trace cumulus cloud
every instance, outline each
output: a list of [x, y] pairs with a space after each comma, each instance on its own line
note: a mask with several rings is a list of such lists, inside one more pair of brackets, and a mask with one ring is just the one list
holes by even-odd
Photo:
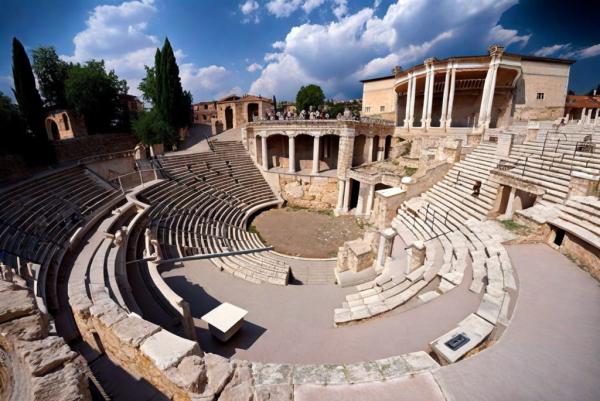
[[255, 0], [246, 0], [244, 3], [240, 4], [240, 8], [241, 12], [245, 15], [251, 14], [259, 8], [259, 3]]
[[270, 0], [266, 5], [267, 10], [272, 14], [279, 18], [288, 17], [301, 6], [302, 2], [301, 0]]
[[525, 46], [528, 42], [532, 34], [526, 35], [519, 35], [517, 30], [504, 29], [501, 25], [497, 25], [492, 28], [488, 37], [490, 43], [500, 43], [506, 46], [514, 43], [518, 43], [521, 47]]
[[594, 45], [577, 50], [569, 52], [562, 56], [569, 58], [584, 59], [599, 56], [600, 54], [600, 43]]
[[260, 64], [256, 63], [252, 63], [245, 69], [249, 72], [255, 72], [263, 69], [263, 66]]
[[319, 7], [324, 4], [326, 0], [306, 0], [302, 6], [303, 9], [307, 14], [311, 12], [315, 9]]
[[[149, 21], [156, 15], [157, 10], [153, 0], [131, 0], [115, 5], [98, 5], [90, 13], [86, 22], [86, 29], [76, 34], [73, 40], [74, 50], [72, 55], [61, 55], [64, 60], [75, 62], [84, 62], [91, 59], [104, 59], [108, 69], [114, 69], [121, 79], [127, 79], [131, 94], [140, 95], [137, 86], [145, 74], [144, 65], [153, 65], [155, 51], [161, 44], [157, 37], [148, 32]], [[224, 92], [222, 87], [217, 87], [224, 84], [223, 79], [212, 80], [221, 77], [225, 74], [226, 68], [217, 66], [199, 67], [190, 62], [180, 66], [183, 88], [190, 90], [195, 98], [211, 97]], [[180, 64], [186, 55], [181, 49], [177, 49], [174, 53]]]
[[563, 53], [571, 48], [571, 43], [566, 43], [568, 44], [557, 44], [549, 46], [543, 47], [534, 52], [534, 55], [538, 56], [545, 57], [558, 54], [559, 53]]
[[521, 34], [515, 30], [507, 29], [498, 24], [500, 17], [507, 9], [516, 4], [517, 0], [483, 0], [475, 1], [453, 0], [399, 0], [389, 6], [382, 17], [374, 13], [379, 2], [352, 13], [348, 11], [346, 1], [336, 0], [331, 4], [347, 8], [339, 11], [338, 19], [325, 24], [305, 23], [291, 28], [284, 39], [277, 41], [273, 47], [276, 51], [265, 55], [266, 64], [259, 77], [251, 85], [250, 92], [276, 93], [283, 98], [292, 98], [300, 86], [309, 83], [320, 84], [328, 95], [333, 94], [358, 95], [359, 89], [358, 80], [378, 75], [389, 74], [395, 65], [410, 66], [430, 56], [444, 56], [453, 54], [457, 44], [464, 48], [480, 49], [483, 54], [489, 44], [496, 43], [505, 45], [522, 46], [528, 42], [530, 35]]
[[331, 10], [337, 18], [342, 18], [348, 11], [347, 0], [271, 0], [267, 2], [266, 7], [269, 13], [279, 18], [288, 17], [297, 10], [302, 9], [306, 14], [310, 14], [312, 11], [321, 7], [328, 1], [332, 3]]
[[[345, 15], [347, 14], [348, 10], [347, 4], [347, 0], [334, 0], [334, 5], [332, 9], [332, 10], [334, 14], [337, 18], [341, 18]], [[374, 8], [378, 8], [378, 4], [374, 4]]]

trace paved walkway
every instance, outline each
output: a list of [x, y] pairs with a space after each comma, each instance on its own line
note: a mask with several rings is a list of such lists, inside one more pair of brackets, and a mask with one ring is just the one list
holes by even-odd
[[[333, 309], [341, 306], [346, 294], [356, 291], [354, 287], [340, 288], [334, 285], [291, 285], [284, 287], [264, 284], [256, 285], [219, 271], [209, 261], [193, 261], [162, 274], [169, 286], [190, 303], [202, 349], [229, 357], [264, 362], [312, 363], [346, 363], [377, 359], [425, 349], [430, 341], [451, 329], [468, 314], [476, 310], [479, 304], [479, 296], [468, 291], [468, 280], [460, 287], [441, 297], [418, 307], [411, 303], [373, 320], [339, 328], [333, 328]], [[198, 318], [226, 300], [249, 311], [246, 322], [242, 329], [231, 341], [224, 345], [214, 340], [206, 329], [207, 325]]]
[[520, 293], [511, 323], [499, 342], [480, 354], [454, 365], [440, 369], [435, 376], [449, 399], [458, 401], [481, 400], [496, 400], [595, 401], [600, 400], [600, 285], [561, 254], [545, 245], [520, 245], [507, 248], [520, 279]]

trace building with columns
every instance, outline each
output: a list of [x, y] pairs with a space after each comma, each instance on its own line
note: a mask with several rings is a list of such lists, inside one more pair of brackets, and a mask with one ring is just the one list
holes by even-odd
[[[354, 167], [385, 160], [390, 157], [392, 149], [393, 123], [337, 120], [276, 120], [252, 122], [242, 129], [242, 141], [255, 161], [267, 175], [276, 178], [278, 188], [285, 199], [287, 187], [291, 195], [301, 191], [295, 183], [299, 182], [303, 183], [303, 191], [310, 194], [303, 197], [306, 205], [333, 209], [340, 215], [352, 209], [361, 216], [367, 216], [371, 213], [376, 182], [361, 182], [348, 176], [350, 169]], [[329, 195], [329, 206], [325, 199], [321, 200], [322, 195]]]
[[600, 95], [568, 95], [565, 106], [565, 116], [567, 121], [576, 121], [579, 125], [592, 124], [597, 125], [600, 118]]
[[[424, 132], [483, 132], [487, 129], [505, 127], [516, 121], [541, 120], [555, 120], [563, 117], [570, 67], [574, 61], [561, 59], [514, 54], [506, 52], [502, 46], [490, 46], [488, 55], [452, 57], [445, 59], [428, 58], [423, 63], [405, 70], [395, 67], [393, 77], [385, 77], [363, 81], [363, 113], [371, 115], [387, 108], [389, 101], [383, 92], [388, 91], [395, 97], [394, 118], [387, 117], [394, 120], [399, 134], [418, 134]], [[386, 118], [386, 114], [381, 112], [380, 117]]]

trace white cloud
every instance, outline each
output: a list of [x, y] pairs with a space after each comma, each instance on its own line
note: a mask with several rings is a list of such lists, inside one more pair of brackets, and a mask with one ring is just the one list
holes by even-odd
[[[498, 24], [500, 17], [507, 9], [516, 4], [518, 0], [481, 0], [477, 1], [455, 0], [398, 0], [387, 7], [383, 16], [375, 15], [375, 9], [379, 2], [352, 13], [348, 11], [346, 0], [334, 0], [332, 7], [346, 7], [338, 12], [338, 19], [324, 24], [305, 23], [291, 28], [284, 39], [276, 42], [273, 47], [276, 51], [265, 55], [266, 65], [257, 79], [251, 85], [250, 92], [268, 94], [275, 93], [283, 98], [292, 98], [300, 86], [309, 83], [320, 84], [327, 95], [343, 93], [347, 96], [358, 94], [358, 80], [378, 75], [388, 74], [395, 65], [409, 67], [431, 56], [443, 56], [455, 54], [456, 48], [480, 49], [481, 54], [486, 52], [488, 45], [495, 43], [517, 46], [522, 46], [528, 42], [530, 35], [504, 28]], [[273, 0], [280, 5], [294, 3]]]
[[240, 4], [240, 9], [244, 15], [248, 15], [254, 12], [255, 11], [259, 8], [259, 3], [255, 0], [246, 0], [244, 3]]
[[521, 47], [525, 46], [529, 40], [532, 34], [526, 35], [519, 35], [517, 30], [504, 29], [501, 25], [497, 25], [492, 28], [488, 37], [490, 44], [501, 44], [505, 46], [515, 43], [519, 43]]
[[270, 0], [266, 5], [267, 10], [278, 18], [287, 17], [289, 16], [301, 6], [302, 2], [301, 0]]
[[600, 43], [568, 53], [563, 56], [570, 58], [583, 59], [588, 58], [595, 57], [600, 55]]
[[256, 63], [252, 63], [245, 69], [249, 72], [255, 72], [263, 69], [263, 66], [260, 64]]
[[[140, 95], [137, 86], [145, 74], [144, 65], [154, 65], [154, 57], [156, 50], [161, 44], [157, 37], [148, 32], [148, 23], [156, 14], [157, 10], [154, 4], [154, 0], [131, 0], [115, 5], [98, 5], [90, 13], [84, 30], [76, 34], [73, 40], [75, 46], [73, 54], [60, 56], [65, 60], [76, 62], [84, 62], [91, 59], [104, 59], [108, 69], [114, 69], [119, 77], [127, 80], [132, 94]], [[195, 98], [210, 98], [223, 92], [223, 86], [231, 84], [223, 78], [230, 73], [223, 67], [219, 66], [199, 67], [192, 63], [180, 64], [185, 57], [184, 52], [180, 49], [175, 49], [175, 55], [180, 65], [180, 74], [184, 89], [190, 90]]]
[[302, 6], [303, 10], [308, 14], [325, 3], [326, 0], [306, 0]]
[[[332, 10], [334, 14], [338, 19], [343, 17], [343, 16], [347, 14], [348, 10], [347, 4], [347, 0], [334, 0], [334, 5], [332, 9]], [[374, 8], [378, 8], [378, 5], [375, 5]]]
[[557, 53], [567, 51], [570, 49], [571, 45], [572, 44], [569, 43], [565, 44], [557, 44], [549, 46], [543, 47], [534, 52], [534, 55], [538, 56], [545, 57], [557, 54]]

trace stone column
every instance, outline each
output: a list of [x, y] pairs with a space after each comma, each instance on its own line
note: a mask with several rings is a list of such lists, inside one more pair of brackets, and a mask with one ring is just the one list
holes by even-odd
[[428, 95], [429, 91], [430, 79], [429, 67], [427, 65], [426, 67], [425, 86], [423, 96], [423, 104], [421, 120], [421, 127], [425, 129], [427, 128], [426, 125], [427, 120], [428, 102]]
[[350, 191], [351, 183], [350, 179], [345, 180], [344, 193], [344, 198], [343, 202], [342, 212], [347, 213], [348, 213], [349, 209], [350, 197]]
[[374, 141], [374, 137], [370, 136], [368, 137], [367, 138], [367, 147], [368, 153], [367, 158], [368, 162], [373, 162], [373, 153]]
[[408, 76], [406, 100], [405, 112], [404, 127], [404, 128], [408, 128], [410, 124], [410, 105], [412, 97], [412, 92], [413, 88], [412, 81], [412, 74], [409, 74]]
[[372, 211], [374, 196], [374, 191], [375, 185], [371, 184], [369, 187], [365, 214], [367, 217], [371, 215]]
[[361, 182], [358, 182], [359, 187], [358, 196], [357, 207], [356, 205], [355, 215], [359, 216], [363, 214], [364, 210], [365, 196], [365, 184]]
[[456, 74], [456, 69], [453, 65], [451, 72], [451, 78], [448, 103], [448, 108], [446, 117], [445, 122], [445, 129], [451, 128], [453, 106], [455, 90]]
[[319, 135], [314, 137], [313, 150], [313, 159], [312, 170], [312, 174], [315, 175], [319, 173], [319, 151], [320, 139]]
[[513, 208], [516, 191], [516, 187], [512, 187], [511, 190], [507, 204], [506, 209], [506, 211], [504, 215], [506, 219], [512, 219], [513, 213]]
[[426, 128], [429, 129], [431, 125], [431, 119], [433, 99], [433, 96], [435, 84], [435, 68], [432, 64], [430, 74], [430, 81], [428, 90], [427, 113], [426, 124]]
[[295, 159], [295, 136], [291, 135], [289, 137], [289, 147], [288, 151], [289, 155], [288, 162], [289, 160], [289, 164], [288, 168], [290, 173], [295, 173], [296, 170], [295, 165], [296, 164]]
[[484, 126], [486, 118], [487, 104], [490, 88], [490, 87], [494, 72], [494, 64], [495, 58], [492, 56], [486, 76], [483, 89], [478, 120], [477, 127], [481, 128]]
[[394, 229], [390, 227], [384, 230], [380, 231], [380, 237], [377, 256], [376, 263], [376, 269], [384, 267], [386, 259], [391, 255], [393, 244], [393, 240], [397, 233]]
[[385, 152], [385, 146], [386, 144], [385, 137], [378, 137], [378, 146], [377, 157], [377, 161], [382, 161], [384, 160]]
[[440, 128], [445, 128], [445, 122], [447, 110], [448, 96], [449, 92], [450, 70], [450, 66], [448, 65], [446, 69], [443, 94], [442, 107], [440, 121]]
[[598, 125], [598, 123], [600, 112], [600, 108], [596, 108], [596, 112], [594, 120], [594, 126]]
[[267, 152], [267, 137], [262, 135], [261, 139], [262, 151], [262, 167], [264, 171], [268, 171], [269, 168]]
[[416, 80], [417, 82], [416, 76], [413, 75], [411, 80], [412, 80], [411, 90], [410, 105], [409, 127], [410, 128], [412, 128], [414, 123], [414, 110], [416, 95]]
[[409, 274], [416, 269], [424, 264], [425, 260], [426, 253], [426, 249], [423, 241], [418, 240], [412, 243], [409, 247], [407, 251], [408, 262], [406, 268], [406, 274]]
[[340, 179], [339, 181], [338, 179], [338, 196], [335, 214], [338, 215], [343, 211], [344, 205], [344, 200], [346, 181]]
[[151, 243], [151, 232], [150, 228], [146, 228], [145, 233], [144, 231], [145, 241], [145, 257], [151, 257], [154, 252], [153, 251]]
[[582, 108], [584, 109], [582, 110], [580, 118], [578, 122], [578, 125], [582, 125], [580, 124], [585, 123], [586, 108]]
[[495, 88], [499, 64], [494, 65], [494, 69], [490, 86], [485, 117], [485, 124], [484, 128], [489, 128], [493, 103], [495, 92]]

